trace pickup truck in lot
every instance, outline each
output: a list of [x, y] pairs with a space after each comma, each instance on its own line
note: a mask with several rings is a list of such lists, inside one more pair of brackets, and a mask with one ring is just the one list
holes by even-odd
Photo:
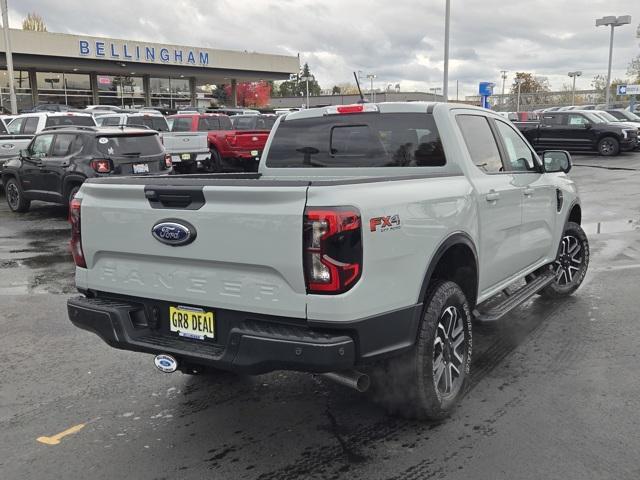
[[0, 173], [4, 164], [7, 160], [16, 156], [31, 142], [33, 135], [19, 135], [9, 134], [4, 120], [0, 119]]
[[596, 151], [603, 156], [616, 156], [622, 151], [629, 151], [635, 149], [638, 145], [638, 129], [633, 126], [611, 122], [590, 111], [581, 111], [572, 110], [568, 111], [543, 112], [539, 122], [514, 122], [533, 147], [537, 150], [556, 148], [572, 151]]
[[472, 353], [472, 322], [494, 323], [535, 295], [559, 297], [574, 293], [585, 277], [589, 260], [589, 243], [581, 227], [581, 208], [576, 187], [566, 173], [572, 168], [567, 151], [546, 151], [539, 157], [511, 123], [491, 111], [464, 105], [416, 102], [346, 105], [305, 110], [280, 116], [274, 127], [256, 174], [235, 174], [87, 180], [76, 197], [70, 215], [77, 287], [82, 294], [68, 300], [68, 317], [77, 326], [95, 333], [112, 347], [154, 354], [156, 367], [164, 371], [224, 370], [254, 374], [284, 369], [318, 373], [362, 391], [373, 381], [380, 401], [391, 412], [414, 418], [440, 418], [448, 414], [463, 394], [469, 376]]
[[269, 129], [251, 130], [235, 129], [229, 117], [223, 114], [209, 113], [202, 114], [179, 114], [168, 117], [169, 121], [173, 122], [172, 131], [207, 132], [209, 147], [211, 154], [211, 160], [207, 167], [209, 172], [257, 172], [259, 160], [269, 135]]

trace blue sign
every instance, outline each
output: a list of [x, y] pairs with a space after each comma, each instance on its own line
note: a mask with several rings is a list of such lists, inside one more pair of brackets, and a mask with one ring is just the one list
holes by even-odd
[[136, 44], [107, 42], [98, 40], [79, 40], [79, 54], [82, 56], [91, 56], [97, 58], [106, 58], [114, 60], [170, 63], [205, 66], [209, 64], [209, 53], [205, 51], [186, 50]]
[[617, 95], [626, 95], [627, 93], [627, 86], [625, 85], [618, 85], [617, 88]]
[[484, 96], [489, 96], [493, 95], [493, 88], [495, 84], [491, 82], [480, 82], [479, 85], [479, 95]]

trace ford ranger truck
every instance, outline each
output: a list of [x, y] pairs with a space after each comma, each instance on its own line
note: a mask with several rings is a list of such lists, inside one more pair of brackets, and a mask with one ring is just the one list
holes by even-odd
[[304, 110], [280, 116], [271, 133], [257, 173], [87, 180], [73, 201], [70, 215], [77, 287], [82, 295], [68, 300], [68, 314], [74, 325], [95, 333], [112, 347], [153, 354], [159, 370], [192, 372], [208, 369], [258, 374], [280, 369], [318, 373], [363, 391], [370, 380], [388, 411], [412, 418], [439, 418], [448, 414], [465, 391], [472, 359], [472, 323], [495, 323], [533, 296], [560, 297], [573, 293], [584, 279], [589, 261], [589, 244], [581, 226], [581, 208], [575, 184], [567, 175], [572, 165], [566, 151], [546, 151], [539, 156], [509, 121], [490, 111], [465, 105], [417, 102], [346, 105]]

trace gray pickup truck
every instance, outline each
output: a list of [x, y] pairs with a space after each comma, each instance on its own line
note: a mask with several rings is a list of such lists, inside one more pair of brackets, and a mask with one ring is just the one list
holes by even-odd
[[0, 119], [0, 172], [3, 166], [6, 161], [19, 155], [20, 151], [26, 148], [34, 136], [30, 134], [10, 134], [8, 131], [4, 120]]
[[589, 262], [589, 243], [581, 227], [581, 208], [575, 184], [567, 175], [572, 165], [566, 151], [546, 151], [539, 156], [509, 121], [490, 111], [465, 105], [415, 102], [348, 105], [305, 110], [280, 116], [271, 132], [257, 174], [217, 174], [193, 176], [91, 179], [84, 183], [70, 214], [77, 287], [82, 295], [68, 300], [68, 315], [76, 326], [96, 333], [112, 347], [154, 354], [156, 367], [166, 372], [217, 369], [254, 374], [280, 369], [319, 373], [363, 391], [371, 381], [378, 385], [379, 400], [396, 414], [417, 418], [445, 416], [458, 403], [470, 374], [472, 351], [472, 322], [493, 324], [537, 294], [553, 298], [572, 294], [584, 280]]

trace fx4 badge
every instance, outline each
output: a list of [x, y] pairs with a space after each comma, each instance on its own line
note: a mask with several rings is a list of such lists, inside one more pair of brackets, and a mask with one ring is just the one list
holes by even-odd
[[395, 230], [400, 228], [400, 217], [397, 213], [395, 215], [371, 218], [369, 222], [370, 226], [370, 231], [373, 232], [379, 231], [382, 232], [390, 230]]

